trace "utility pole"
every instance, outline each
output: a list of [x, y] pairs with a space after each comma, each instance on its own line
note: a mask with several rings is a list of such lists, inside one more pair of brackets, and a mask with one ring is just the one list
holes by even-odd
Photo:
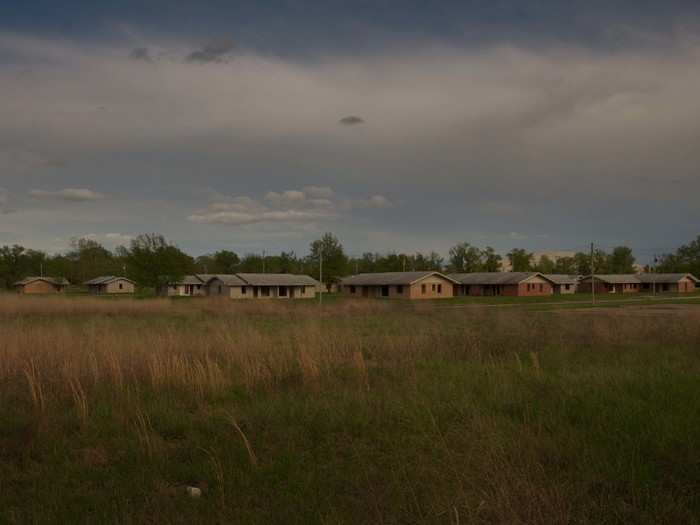
[[262, 252], [262, 272], [263, 274], [266, 273], [265, 260], [266, 262], [266, 253], [264, 249]]
[[655, 277], [657, 260], [657, 256], [655, 254], [654, 257], [652, 269], [652, 284], [653, 296], [657, 295], [656, 294], [656, 282]]
[[321, 287], [319, 295], [319, 306], [323, 305], [322, 304], [322, 299], [324, 286], [323, 279], [323, 256], [322, 247], [319, 251], [319, 282], [321, 283]]
[[594, 243], [592, 242], [590, 247], [591, 259], [591, 273], [592, 295], [592, 303], [595, 304], [595, 271], [594, 248]]

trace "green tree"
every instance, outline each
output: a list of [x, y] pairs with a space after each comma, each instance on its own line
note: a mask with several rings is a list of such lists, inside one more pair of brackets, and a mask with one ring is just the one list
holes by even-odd
[[481, 252], [482, 270], [486, 272], [500, 272], [502, 265], [502, 256], [496, 253], [492, 247], [488, 246]]
[[554, 266], [554, 271], [551, 273], [573, 275], [579, 273], [575, 257], [562, 257], [556, 259]]
[[542, 255], [537, 263], [534, 268], [537, 271], [545, 274], [549, 274], [554, 273], [555, 266], [555, 262], [546, 255]]
[[622, 274], [635, 273], [634, 265], [636, 260], [632, 253], [632, 251], [629, 247], [623, 246], [619, 246], [614, 248], [612, 252], [608, 257], [608, 272], [615, 274]]
[[696, 239], [685, 245], [682, 245], [675, 253], [662, 256], [657, 268], [658, 271], [676, 273], [690, 273], [700, 278], [700, 235]]
[[467, 242], [463, 242], [452, 247], [449, 251], [449, 271], [457, 273], [468, 273], [481, 271], [482, 267], [482, 256], [480, 250]]
[[170, 243], [160, 234], [150, 233], [152, 234], [142, 234], [133, 239], [128, 249], [123, 248], [123, 254], [125, 258], [127, 267], [127, 275], [141, 285], [155, 287], [167, 282], [179, 279], [195, 270], [195, 264], [193, 258], [183, 252], [176, 246]]
[[344, 252], [343, 247], [338, 238], [328, 231], [321, 238], [311, 243], [310, 248], [310, 253], [308, 257], [308, 264], [312, 272], [313, 277], [318, 278], [319, 274], [319, 267], [322, 255], [323, 265], [323, 281], [328, 288], [332, 284], [337, 282], [348, 273], [348, 259]]
[[573, 264], [576, 269], [576, 273], [582, 275], [591, 275], [591, 259], [590, 255], [583, 252], [577, 252], [573, 258]]
[[516, 248], [511, 250], [507, 255], [508, 258], [512, 267], [511, 271], [516, 272], [526, 272], [532, 270], [532, 262], [533, 254], [523, 249]]
[[[112, 253], [95, 240], [83, 238], [75, 238], [71, 240], [71, 249], [63, 256], [55, 256], [52, 261], [52, 266], [67, 263], [69, 272], [66, 276], [68, 280], [76, 284], [79, 284], [85, 281], [99, 276], [108, 275], [120, 275], [124, 272], [122, 266]], [[64, 259], [63, 263], [60, 259]]]

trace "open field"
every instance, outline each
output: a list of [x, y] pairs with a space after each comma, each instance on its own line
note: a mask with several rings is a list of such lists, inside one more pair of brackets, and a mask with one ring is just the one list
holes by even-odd
[[[700, 308], [691, 302], [582, 309], [576, 303], [555, 311], [511, 308], [436, 308], [429, 304], [404, 305], [397, 301], [330, 301], [321, 311], [314, 302], [260, 303], [210, 300], [107, 300], [95, 298], [31, 298], [0, 295], [0, 522], [17, 523], [454, 523], [699, 523], [700, 515]], [[186, 496], [187, 485], [203, 489], [201, 499]]]

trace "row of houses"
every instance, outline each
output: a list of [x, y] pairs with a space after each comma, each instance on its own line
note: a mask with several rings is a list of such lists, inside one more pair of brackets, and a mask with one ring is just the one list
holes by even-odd
[[628, 293], [644, 291], [662, 293], [685, 293], [695, 291], [700, 281], [691, 274], [645, 274], [584, 276], [551, 274], [544, 274], [536, 272], [508, 272], [444, 274], [433, 272], [394, 272], [359, 274], [341, 280], [341, 294], [351, 297], [376, 297], [418, 299], [445, 298], [459, 296], [542, 296], [559, 294], [588, 293]]
[[[433, 299], [460, 296], [543, 296], [559, 294], [590, 293], [594, 290], [598, 294], [617, 293], [623, 294], [643, 292], [668, 293], [685, 293], [695, 291], [700, 281], [691, 274], [640, 274], [583, 276], [518, 272], [466, 273], [444, 274], [434, 271], [392, 272], [359, 274], [345, 278], [340, 283], [339, 289], [344, 296], [363, 298], [377, 297], [415, 299]], [[234, 299], [313, 298], [322, 286], [318, 281], [307, 275], [255, 273], [201, 274], [189, 275], [178, 281], [169, 283], [156, 291], [162, 296], [220, 296]], [[103, 276], [84, 282], [91, 294], [134, 294], [136, 284], [126, 277]], [[62, 293], [69, 284], [66, 280], [47, 277], [29, 277], [14, 284], [18, 292], [30, 294]]]

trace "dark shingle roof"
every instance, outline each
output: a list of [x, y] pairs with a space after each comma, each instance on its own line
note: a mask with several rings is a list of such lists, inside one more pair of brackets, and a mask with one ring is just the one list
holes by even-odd
[[70, 284], [65, 278], [39, 277], [34, 276], [32, 277], [27, 277], [15, 283], [14, 282], [14, 286], [24, 285], [29, 284], [36, 281], [42, 281], [59, 286], [66, 286]]
[[125, 280], [135, 284], [134, 281], [125, 277], [113, 276], [101, 276], [87, 281], [82, 284], [87, 285], [96, 285], [107, 284], [112, 282], [116, 280]]
[[460, 273], [450, 274], [449, 276], [457, 281], [461, 284], [470, 285], [516, 285], [532, 277], [537, 276], [547, 279], [543, 274], [536, 272], [476, 272], [474, 273]]
[[436, 275], [451, 281], [456, 282], [454, 279], [435, 271], [418, 271], [414, 272], [394, 272], [366, 273], [350, 276], [342, 279], [341, 284], [346, 285], [373, 286], [402, 285], [408, 285], [432, 275]]
[[207, 280], [205, 282], [208, 284], [211, 280], [217, 279], [224, 283], [227, 286], [245, 286], [246, 282], [234, 274], [220, 274], [216, 275], [209, 275]]
[[576, 284], [579, 280], [579, 275], [557, 274], [544, 274], [544, 277], [556, 284]]
[[316, 286], [319, 282], [307, 275], [287, 274], [265, 273], [238, 273], [237, 276], [244, 281], [244, 284], [255, 286]]
[[[595, 278], [600, 281], [605, 282], [611, 284], [619, 284], [634, 283], [639, 284], [642, 282], [637, 275], [633, 274], [595, 274]], [[591, 278], [589, 274], [588, 276], [582, 278], [582, 280], [587, 280]]]
[[687, 273], [644, 273], [637, 276], [642, 283], [676, 283], [686, 277], [696, 283], [700, 282], [694, 275]]

